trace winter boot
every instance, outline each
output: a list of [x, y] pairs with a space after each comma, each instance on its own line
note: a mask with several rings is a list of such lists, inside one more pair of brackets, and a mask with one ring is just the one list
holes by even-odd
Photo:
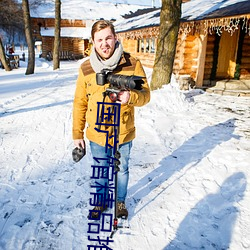
[[92, 209], [88, 216], [88, 219], [96, 219], [100, 218], [100, 216], [107, 208], [107, 206], [106, 206], [98, 205], [100, 206], [95, 206], [93, 210]]
[[128, 211], [127, 210], [124, 202], [117, 202], [117, 218], [123, 218], [127, 219], [128, 215]]

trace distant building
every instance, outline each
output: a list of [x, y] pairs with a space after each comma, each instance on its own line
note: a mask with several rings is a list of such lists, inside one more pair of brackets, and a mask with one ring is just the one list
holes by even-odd
[[[75, 0], [67, 1], [69, 0], [62, 0], [61, 9], [61, 34], [60, 55], [60, 59], [78, 59], [82, 58], [90, 53], [91, 39], [91, 28], [94, 21], [101, 19], [106, 19], [114, 21], [122, 15], [127, 14], [140, 8], [147, 8], [144, 6], [121, 4], [115, 4], [106, 2], [102, 2]], [[49, 1], [35, 9], [31, 10], [31, 17], [34, 40], [41, 42], [41, 57], [49, 59], [52, 59], [52, 55], [54, 43], [54, 33], [55, 15], [54, 11], [55, 7], [53, 2]]]
[[[61, 59], [69, 59], [73, 55], [75, 59], [79, 59], [84, 57], [88, 47], [89, 43], [90, 33], [90, 29], [87, 24], [91, 25], [93, 23], [90, 21], [77, 20], [73, 20], [61, 19], [61, 37], [60, 46], [61, 56], [60, 54]], [[41, 57], [51, 59], [53, 50], [54, 42], [54, 28], [55, 18], [36, 18], [32, 17], [33, 32], [33, 36], [36, 42], [39, 41], [41, 42]]]

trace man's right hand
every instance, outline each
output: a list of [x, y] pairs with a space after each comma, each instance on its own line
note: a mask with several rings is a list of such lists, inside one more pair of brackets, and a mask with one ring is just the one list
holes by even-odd
[[85, 148], [85, 141], [82, 139], [77, 139], [75, 140], [74, 141], [74, 145], [79, 148], [79, 147], [84, 148]]
[[78, 140], [74, 140], [74, 145], [75, 143], [76, 148], [73, 149], [72, 154], [73, 159], [75, 162], [79, 162], [85, 155], [86, 154], [85, 143], [83, 139], [76, 139]]

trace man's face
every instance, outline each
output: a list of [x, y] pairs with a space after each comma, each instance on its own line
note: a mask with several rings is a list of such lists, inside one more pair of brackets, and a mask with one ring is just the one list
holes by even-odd
[[115, 45], [117, 40], [116, 38], [109, 27], [106, 28], [99, 31], [94, 34], [94, 41], [93, 41], [95, 48], [96, 52], [100, 55], [102, 59], [108, 59], [112, 56], [115, 49]]

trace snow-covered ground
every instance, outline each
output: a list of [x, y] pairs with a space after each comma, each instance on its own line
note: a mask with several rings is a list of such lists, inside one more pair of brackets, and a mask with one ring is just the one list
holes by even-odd
[[[127, 250], [226, 249], [236, 250], [243, 249], [250, 249], [250, 194], [249, 190], [250, 174], [250, 99], [207, 94], [199, 90], [192, 90], [184, 92], [177, 90], [174, 79], [171, 84], [152, 92], [151, 101], [148, 105], [137, 109], [136, 116], [137, 138], [134, 140], [130, 164], [130, 176], [127, 202], [130, 229], [119, 229], [107, 249]], [[87, 143], [87, 155], [78, 163], [73, 163], [71, 155], [73, 145], [71, 137], [72, 105], [76, 79], [81, 61], [61, 62], [61, 69], [53, 71], [51, 63], [37, 58], [35, 74], [25, 76], [25, 63], [21, 61], [21, 67], [8, 72], [0, 70], [0, 249], [7, 250], [29, 249], [86, 250], [91, 242], [88, 239], [88, 222], [87, 215], [89, 210], [90, 180], [92, 157]], [[99, 238], [107, 240], [109, 233], [101, 233]], [[146, 69], [149, 79], [152, 70]]]

